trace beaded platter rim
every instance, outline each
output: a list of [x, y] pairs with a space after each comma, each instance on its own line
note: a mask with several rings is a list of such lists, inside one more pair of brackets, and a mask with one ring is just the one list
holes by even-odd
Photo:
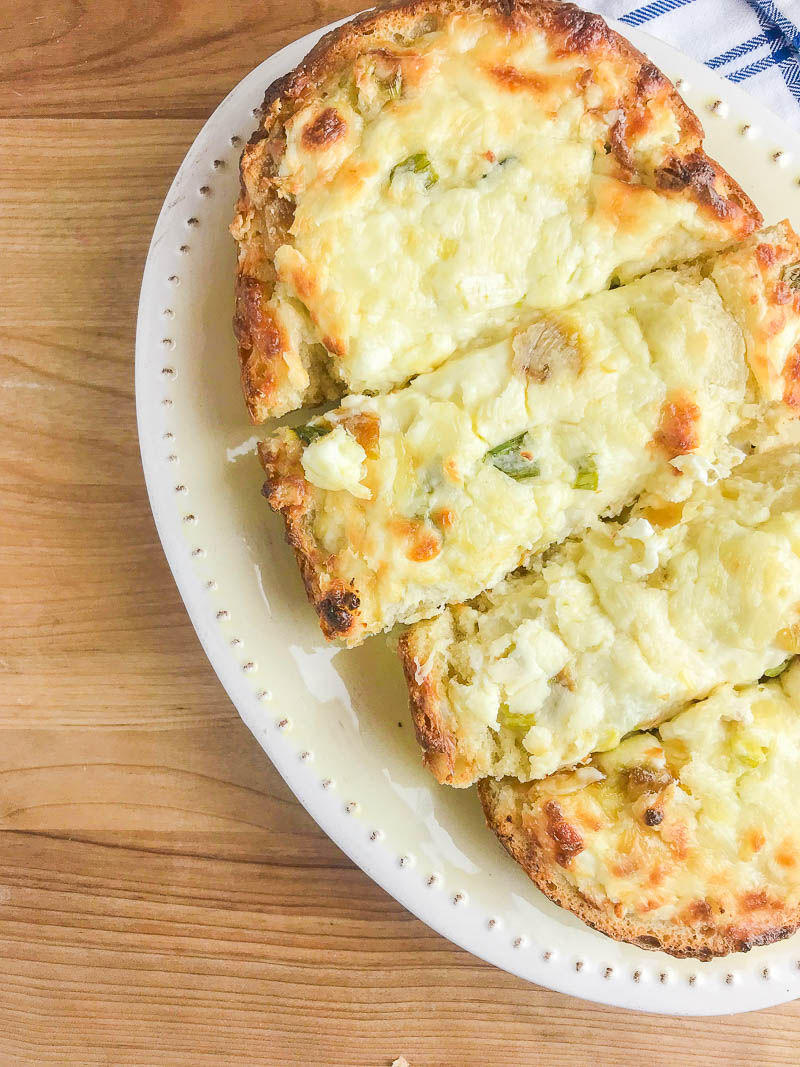
[[[205, 652], [239, 714], [311, 817], [370, 878], [436, 931], [477, 956], [539, 985], [604, 1004], [667, 1014], [706, 1015], [734, 1013], [776, 1005], [800, 996], [800, 937], [709, 963], [681, 960], [610, 941], [553, 906], [519, 873], [489, 835], [470, 851], [457, 836], [458, 820], [481, 818], [476, 803], [454, 803], [441, 815], [434, 780], [409, 768], [402, 788], [377, 754], [371, 780], [346, 749], [372, 728], [344, 695], [339, 727], [352, 731], [342, 749], [329, 729], [330, 701], [319, 696], [320, 686], [341, 685], [328, 669], [334, 653], [311, 643], [300, 653], [288, 640], [286, 625], [309, 629], [302, 589], [290, 593], [287, 609], [255, 561], [264, 548], [252, 526], [239, 524], [233, 503], [250, 510], [260, 487], [249, 470], [246, 485], [232, 484], [202, 450], [217, 441], [229, 463], [252, 459], [255, 438], [239, 404], [236, 373], [229, 374], [237, 394], [223, 414], [215, 410], [216, 397], [198, 368], [213, 356], [201, 331], [222, 314], [226, 322], [217, 343], [231, 350], [218, 355], [232, 373], [236, 353], [228, 325], [232, 308], [233, 244], [226, 232], [236, 188], [239, 154], [256, 123], [255, 112], [267, 85], [296, 65], [332, 23], [284, 47], [244, 78], [227, 96], [201, 130], [180, 167], [156, 223], [143, 277], [136, 338], [136, 403], [143, 468], [154, 519], [172, 573]], [[741, 91], [688, 57], [636, 30], [610, 23], [665, 70], [706, 126], [708, 148], [764, 209], [778, 201], [792, 219], [800, 227], [800, 137]], [[257, 618], [259, 600], [248, 601], [247, 574], [231, 550], [241, 544], [257, 577], [264, 608]], [[300, 688], [285, 672], [289, 652], [314, 679]], [[208, 304], [212, 320], [194, 309]]]

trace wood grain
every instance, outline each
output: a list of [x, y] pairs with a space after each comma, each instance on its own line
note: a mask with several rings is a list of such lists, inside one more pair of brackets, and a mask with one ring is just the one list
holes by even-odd
[[67, 0], [2, 0], [3, 55], [0, 76], [0, 118], [28, 116], [206, 118], [228, 91], [249, 71], [281, 47], [319, 27], [357, 11], [360, 5], [343, 0], [227, 0], [117, 0], [113, 4], [98, 0], [83, 3]]
[[133, 392], [133, 341], [138, 286], [153, 223], [175, 169], [206, 115], [242, 74], [283, 43], [349, 10], [345, 2], [212, 3], [208, 2], [81, 3], [0, 0], [0, 151], [0, 589], [0, 1064], [135, 1064], [381, 1067], [403, 1053], [414, 1067], [680, 1064], [691, 1067], [742, 1062], [769, 1067], [797, 1062], [800, 1012], [794, 1005], [730, 1019], [679, 1021], [610, 1010], [537, 989], [474, 959], [428, 930], [354, 868], [300, 808], [239, 720], [202, 654], [165, 565], [149, 512], [138, 459]]

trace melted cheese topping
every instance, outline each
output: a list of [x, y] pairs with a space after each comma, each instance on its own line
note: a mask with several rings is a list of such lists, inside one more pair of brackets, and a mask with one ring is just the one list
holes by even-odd
[[781, 927], [780, 915], [800, 905], [800, 807], [793, 803], [800, 745], [800, 666], [793, 666], [776, 681], [739, 690], [724, 687], [659, 728], [658, 734], [634, 734], [610, 752], [595, 756], [589, 768], [560, 773], [532, 787], [523, 800], [522, 820], [545, 849], [559, 849], [544, 827], [546, 804], [555, 799], [564, 821], [573, 828], [571, 854], [553, 855], [568, 881], [600, 908], [613, 905], [616, 917], [645, 916], [654, 922], [677, 920], [693, 925], [724, 926], [745, 938], [753, 920]]
[[[366, 633], [433, 613], [441, 603], [472, 597], [552, 543], [588, 526], [601, 514], [613, 514], [646, 486], [678, 499], [688, 494], [694, 478], [690, 470], [679, 478], [670, 462], [677, 452], [692, 452], [704, 474], [715, 465], [727, 469], [742, 456], [727, 441], [740, 422], [747, 377], [741, 333], [710, 282], [688, 270], [656, 273], [630, 285], [589, 298], [573, 308], [541, 320], [507, 340], [453, 360], [397, 392], [380, 397], [351, 396], [324, 420], [338, 429], [306, 448], [302, 465], [314, 486], [314, 535], [329, 569], [358, 592]], [[380, 428], [359, 483], [338, 479], [343, 428], [366, 420]], [[335, 455], [336, 474], [320, 476], [318, 454]], [[489, 451], [517, 438], [510, 455], [492, 455]], [[506, 458], [523, 466], [508, 473]], [[674, 417], [681, 432], [669, 428]]]
[[641, 101], [643, 116], [626, 149], [632, 171], [615, 160], [611, 145], [620, 93], [630, 92], [625, 64], [599, 63], [593, 71], [579, 54], [553, 55], [542, 32], [503, 34], [481, 16], [458, 15], [405, 51], [367, 53], [335, 90], [290, 117], [277, 185], [295, 204], [291, 243], [278, 248], [275, 259], [278, 280], [272, 305], [279, 319], [284, 305], [304, 309], [306, 342], [324, 344], [333, 355], [333, 370], [352, 391], [383, 391], [441, 363], [456, 350], [515, 326], [527, 310], [558, 307], [656, 267], [683, 261], [727, 238], [724, 227], [686, 198], [659, 193], [645, 184], [667, 150], [681, 139], [680, 127], [663, 91]]
[[697, 492], [671, 513], [639, 505], [627, 524], [603, 524], [587, 533], [582, 541], [568, 543], [537, 573], [509, 579], [482, 597], [479, 605], [455, 609], [456, 639], [435, 623], [420, 631], [424, 658], [447, 674], [443, 690], [457, 741], [457, 761], [463, 785], [479, 777], [510, 775], [527, 781], [615, 746], [626, 732], [666, 719], [689, 700], [704, 696], [721, 683], [742, 683], [780, 665], [790, 652], [799, 651], [800, 527], [800, 463], [794, 448], [748, 459], [727, 479]]
[[356, 498], [369, 499], [371, 494], [368, 488], [361, 484], [361, 480], [365, 475], [365, 466], [366, 454], [361, 445], [341, 426], [337, 426], [332, 432], [313, 442], [305, 449], [301, 461], [305, 475], [310, 484], [327, 491], [347, 491]]

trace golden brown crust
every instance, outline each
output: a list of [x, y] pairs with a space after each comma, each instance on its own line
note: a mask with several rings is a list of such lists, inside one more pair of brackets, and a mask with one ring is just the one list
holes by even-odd
[[[660, 71], [627, 41], [609, 28], [601, 17], [559, 0], [405, 0], [397, 4], [377, 7], [325, 35], [297, 68], [271, 85], [264, 96], [261, 123], [243, 152], [241, 163], [241, 193], [232, 230], [239, 245], [236, 332], [246, 404], [254, 421], [339, 395], [335, 358], [338, 345], [317, 344], [302, 354], [304, 369], [290, 371], [289, 363], [299, 358], [279, 343], [260, 344], [259, 324], [270, 315], [267, 306], [275, 281], [273, 257], [278, 246], [291, 243], [292, 203], [280, 194], [273, 181], [285, 144], [285, 121], [315, 97], [363, 51], [408, 44], [452, 13], [481, 13], [495, 19], [504, 35], [523, 34], [535, 26], [546, 33], [556, 54], [585, 56], [590, 65], [611, 57], [621, 65], [623, 90], [621, 118], [613, 126], [610, 149], [623, 174], [633, 167], [629, 141], [647, 126], [646, 102], [659, 92], [680, 123], [681, 138], [652, 179], [664, 194], [684, 197], [699, 205], [720, 227], [720, 240], [743, 238], [760, 224], [760, 214], [741, 188], [702, 150], [703, 130], [698, 120]], [[305, 134], [321, 146], [342, 135], [342, 120], [332, 108], [322, 112]]]
[[[676, 957], [705, 960], [735, 952], [742, 952], [786, 938], [800, 928], [800, 908], [775, 908], [765, 899], [753, 899], [750, 904], [751, 914], [726, 923], [714, 922], [709, 909], [698, 902], [683, 912], [680, 919], [659, 921], [645, 916], [616, 916], [611, 900], [605, 899], [601, 904], [588, 900], [566, 877], [565, 871], [569, 864], [570, 853], [559, 852], [556, 841], [541, 840], [534, 823], [523, 823], [522, 804], [527, 792], [525, 786], [505, 780], [486, 779], [479, 783], [478, 790], [488, 826], [493, 830], [508, 853], [526, 872], [537, 887], [552, 901], [572, 912], [588, 925], [614, 939], [628, 942], [649, 950], [660, 950]], [[575, 842], [573, 852], [579, 848]]]
[[358, 589], [330, 575], [326, 559], [314, 534], [314, 494], [304, 475], [300, 460], [302, 452], [301, 443], [293, 431], [287, 429], [273, 435], [258, 447], [260, 460], [267, 476], [262, 492], [272, 508], [281, 514], [285, 523], [287, 542], [293, 549], [309, 600], [317, 612], [321, 629], [327, 639], [356, 644], [363, 630]]
[[448, 724], [445, 709], [446, 704], [442, 690], [443, 677], [440, 664], [431, 664], [425, 674], [421, 676], [421, 666], [425, 658], [419, 644], [419, 634], [429, 625], [443, 625], [442, 620], [450, 621], [447, 613], [431, 623], [415, 627], [403, 634], [397, 646], [409, 692], [409, 706], [417, 740], [423, 751], [423, 763], [441, 784], [454, 785], [456, 741], [455, 735]]

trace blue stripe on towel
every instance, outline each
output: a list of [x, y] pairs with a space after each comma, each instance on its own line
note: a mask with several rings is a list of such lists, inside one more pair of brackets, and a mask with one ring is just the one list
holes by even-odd
[[620, 17], [620, 21], [631, 26], [638, 26], [673, 10], [695, 1], [693, 0], [651, 0], [651, 2]]
[[744, 56], [766, 44], [777, 35], [781, 34], [775, 27], [752, 37], [746, 41], [706, 61], [706, 65], [712, 69], [716, 69]]

